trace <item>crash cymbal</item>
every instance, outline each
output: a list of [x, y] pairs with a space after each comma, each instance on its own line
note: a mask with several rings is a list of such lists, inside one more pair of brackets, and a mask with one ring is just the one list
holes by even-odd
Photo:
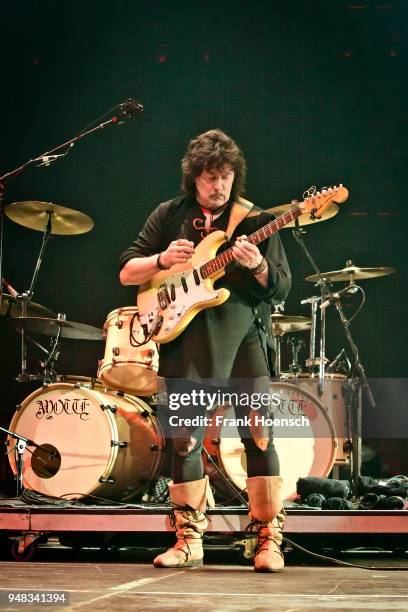
[[[7, 294], [3, 294], [1, 303], [0, 316], [14, 317], [22, 317], [22, 306], [20, 300]], [[56, 318], [57, 316], [55, 313], [41, 305], [33, 302], [30, 302], [27, 306], [27, 315], [31, 317], [41, 317]]]
[[[319, 218], [312, 219], [309, 212], [301, 215], [297, 218], [300, 226], [306, 225], [322, 221], [325, 221], [331, 218], [337, 214], [339, 210], [339, 206], [334, 203], [332, 203], [324, 210]], [[266, 209], [266, 211], [272, 214], [276, 217], [280, 216], [286, 212], [296, 204], [294, 203], [276, 206], [272, 208]], [[288, 222], [283, 228], [291, 228], [295, 227], [295, 220]]]
[[11, 325], [18, 329], [24, 329], [30, 332], [50, 336], [57, 336], [58, 330], [61, 329], [61, 338], [88, 340], [103, 340], [103, 330], [89, 325], [58, 319], [31, 317], [21, 317], [19, 318], [12, 318], [8, 319]]
[[88, 216], [78, 211], [56, 204], [38, 201], [24, 201], [12, 203], [5, 208], [5, 213], [8, 218], [25, 227], [41, 231], [45, 231], [48, 220], [48, 213], [51, 212], [51, 234], [56, 235], [73, 235], [85, 233], [91, 230], [94, 225], [93, 220]]
[[274, 336], [280, 336], [289, 333], [303, 331], [310, 329], [311, 319], [306, 317], [300, 316], [291, 316], [280, 313], [274, 313], [271, 315], [272, 327], [272, 332]]
[[339, 270], [324, 272], [306, 277], [305, 281], [315, 282], [324, 278], [333, 282], [352, 281], [372, 278], [389, 275], [395, 273], [396, 269], [392, 267], [380, 266], [382, 267], [362, 268], [352, 265]]

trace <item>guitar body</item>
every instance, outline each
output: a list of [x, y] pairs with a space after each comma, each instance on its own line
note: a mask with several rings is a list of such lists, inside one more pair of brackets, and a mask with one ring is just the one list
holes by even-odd
[[[226, 242], [226, 234], [221, 231], [215, 231], [202, 240], [197, 247], [190, 262], [173, 266], [170, 270], [163, 270], [154, 275], [148, 283], [140, 286], [137, 301], [140, 322], [144, 330], [146, 338], [151, 338], [158, 343], [168, 343], [181, 334], [196, 314], [205, 309], [220, 305], [228, 299], [230, 292], [223, 288], [214, 290], [214, 282], [224, 274], [225, 267], [234, 260], [231, 246], [216, 257], [216, 252], [222, 244]], [[247, 240], [256, 245], [277, 232], [289, 222], [294, 220], [301, 214], [310, 212], [312, 220], [317, 219], [332, 201], [339, 203], [344, 202], [348, 197], [348, 190], [340, 184], [339, 187], [330, 187], [317, 192], [315, 187], [310, 188], [304, 201], [296, 204], [290, 209], [249, 236]]]
[[[171, 269], [159, 271], [148, 283], [140, 286], [137, 298], [137, 305], [142, 324], [156, 330], [152, 337], [155, 342], [162, 343], [167, 343], [173, 340], [183, 332], [194, 316], [204, 309], [220, 305], [228, 299], [230, 292], [222, 288], [214, 290], [213, 285], [216, 280], [225, 274], [223, 269], [210, 278], [202, 279], [199, 270], [201, 266], [214, 258], [219, 247], [226, 242], [225, 232], [215, 231], [203, 239], [195, 249], [195, 253], [188, 263], [174, 265]], [[162, 294], [164, 302], [160, 299]]]

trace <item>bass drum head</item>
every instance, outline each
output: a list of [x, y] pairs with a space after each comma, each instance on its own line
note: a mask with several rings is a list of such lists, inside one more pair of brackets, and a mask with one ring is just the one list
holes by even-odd
[[[43, 447], [39, 449], [28, 445], [23, 458], [23, 487], [45, 495], [70, 499], [80, 499], [91, 495], [111, 499], [124, 499], [144, 490], [148, 481], [158, 474], [161, 465], [163, 442], [159, 427], [147, 404], [136, 398], [62, 383], [57, 383], [36, 391], [26, 398], [12, 419], [10, 430], [30, 439]], [[8, 456], [13, 473], [17, 472], [15, 455], [12, 451]], [[15, 440], [8, 438], [8, 447], [15, 446]]]
[[[277, 382], [271, 384], [271, 394], [277, 393], [281, 401], [280, 405], [273, 414], [274, 419], [306, 417], [309, 424], [301, 427], [274, 426], [274, 442], [280, 462], [280, 474], [283, 478], [283, 499], [292, 500], [297, 497], [296, 484], [300, 477], [314, 476], [327, 477], [333, 467], [337, 443], [331, 421], [323, 407], [314, 396], [295, 385]], [[236, 427], [234, 436], [234, 426], [221, 424], [216, 433], [210, 426], [205, 444], [206, 450], [218, 464], [222, 471], [241, 493], [246, 490], [247, 469], [245, 452]], [[215, 489], [224, 499], [233, 497], [231, 490], [215, 470], [211, 469], [206, 459], [209, 475], [217, 474], [213, 483]], [[223, 409], [218, 409], [211, 418], [214, 423], [216, 415], [221, 413]], [[228, 418], [234, 418], [233, 409], [228, 409]]]

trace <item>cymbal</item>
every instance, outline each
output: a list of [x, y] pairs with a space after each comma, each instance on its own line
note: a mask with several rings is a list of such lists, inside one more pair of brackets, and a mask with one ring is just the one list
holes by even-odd
[[305, 278], [306, 281], [315, 282], [324, 278], [335, 282], [368, 279], [392, 274], [396, 272], [396, 268], [385, 266], [369, 268], [362, 268], [352, 265], [339, 270], [327, 272], [322, 272], [319, 276], [319, 274], [312, 275]]
[[15, 222], [25, 227], [36, 230], [43, 231], [46, 229], [48, 220], [48, 213], [51, 212], [51, 234], [56, 235], [75, 235], [85, 233], [91, 230], [94, 225], [93, 220], [88, 216], [81, 212], [56, 204], [38, 201], [23, 201], [10, 204], [5, 209], [6, 216]]
[[[0, 316], [4, 316], [16, 318], [22, 316], [22, 308], [21, 301], [7, 294], [3, 294], [1, 303]], [[27, 306], [27, 315], [31, 317], [41, 317], [56, 318], [57, 316], [55, 313], [41, 305], [33, 302], [30, 302]]]
[[280, 313], [274, 313], [271, 315], [272, 325], [272, 332], [274, 336], [281, 336], [288, 333], [303, 331], [310, 329], [311, 323], [311, 319], [307, 317], [299, 316], [291, 316]]
[[88, 325], [60, 319], [29, 317], [9, 318], [10, 324], [18, 329], [24, 329], [30, 332], [50, 336], [57, 336], [58, 330], [61, 329], [61, 338], [88, 340], [103, 340], [103, 333], [101, 329]]
[[[300, 226], [306, 225], [322, 221], [325, 221], [335, 216], [339, 211], [339, 207], [336, 203], [331, 203], [321, 214], [320, 218], [311, 219], [309, 212], [300, 215], [297, 219]], [[296, 204], [292, 203], [290, 204], [284, 204], [271, 208], [265, 210], [272, 214], [276, 217], [280, 216], [286, 212]], [[287, 228], [291, 228], [295, 227], [296, 219], [286, 224], [282, 229]]]

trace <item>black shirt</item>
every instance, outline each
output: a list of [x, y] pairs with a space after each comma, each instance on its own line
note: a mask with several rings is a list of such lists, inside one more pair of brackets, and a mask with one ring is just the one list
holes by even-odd
[[[235, 262], [226, 267], [225, 275], [216, 282], [215, 286], [223, 286], [231, 292], [229, 299], [222, 305], [202, 311], [195, 317], [181, 335], [171, 342], [160, 346], [160, 374], [169, 377], [204, 378], [228, 378], [242, 341], [254, 323], [266, 337], [269, 346], [273, 346], [270, 328], [271, 306], [285, 299], [291, 286], [291, 276], [285, 253], [278, 234], [274, 234], [257, 246], [267, 260], [269, 269], [267, 287], [263, 288], [249, 272], [239, 267]], [[132, 258], [150, 256], [166, 249], [171, 241], [181, 238], [193, 241], [196, 246], [206, 233], [204, 212], [193, 197], [181, 196], [160, 204], [150, 215], [136, 240], [120, 255], [120, 269]], [[237, 226], [231, 240], [244, 234], [248, 236], [268, 223], [274, 217], [255, 206], [247, 217]], [[221, 215], [212, 221], [210, 230], [227, 230], [230, 211], [229, 204]]]

